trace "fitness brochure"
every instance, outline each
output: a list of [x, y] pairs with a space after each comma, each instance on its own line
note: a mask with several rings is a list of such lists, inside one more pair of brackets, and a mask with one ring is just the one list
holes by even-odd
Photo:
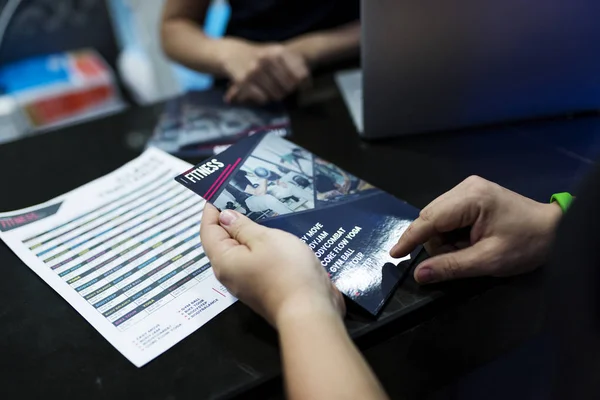
[[176, 180], [222, 210], [227, 209], [235, 210], [266, 226], [281, 229], [296, 235], [312, 249], [339, 290], [373, 315], [377, 314], [407, 271], [409, 262], [399, 263], [412, 257], [397, 261], [389, 256], [389, 251], [412, 221], [418, 216], [419, 210], [281, 137], [268, 131], [261, 131], [239, 142], [220, 154], [211, 158], [178, 176]]
[[155, 147], [179, 157], [205, 157], [217, 154], [225, 149], [230, 145], [247, 136], [257, 129], [269, 128], [274, 129], [282, 136], [289, 136], [290, 132], [289, 117], [281, 105], [277, 104], [261, 107], [249, 107], [226, 104], [223, 100], [224, 90], [213, 89], [205, 91], [191, 91], [166, 103], [153, 135], [146, 146]]

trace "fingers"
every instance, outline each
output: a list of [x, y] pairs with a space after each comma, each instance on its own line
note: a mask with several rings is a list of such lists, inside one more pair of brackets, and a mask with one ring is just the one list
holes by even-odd
[[397, 243], [390, 252], [391, 256], [397, 258], [405, 256], [414, 250], [417, 246], [426, 242], [439, 234], [470, 226], [475, 223], [479, 215], [479, 203], [470, 198], [466, 198], [459, 195], [453, 195], [441, 200], [430, 207], [429, 206], [422, 210], [419, 217], [409, 226]]
[[280, 83], [278, 79], [272, 72], [277, 69], [275, 63], [264, 60], [260, 63], [264, 65], [257, 69], [250, 75], [249, 79], [253, 82], [265, 92], [271, 100], [280, 100], [287, 95], [288, 91], [284, 88], [286, 87]]
[[253, 84], [241, 85], [238, 93], [236, 98], [232, 101], [242, 103], [250, 103], [254, 104], [263, 105], [269, 102], [269, 98], [267, 94], [263, 90], [257, 86]]
[[285, 64], [283, 60], [277, 59], [272, 62], [266, 62], [266, 67], [269, 73], [284, 92], [284, 96], [290, 93], [296, 89], [297, 84], [295, 76], [289, 71]]
[[424, 261], [416, 268], [414, 276], [417, 283], [426, 284], [440, 282], [456, 279], [488, 275], [494, 267], [496, 257], [500, 252], [499, 248], [491, 241], [482, 241], [471, 247], [456, 251], [436, 256]]
[[220, 225], [219, 218], [221, 212], [211, 204], [207, 203], [205, 206], [200, 229], [200, 236], [204, 250], [209, 259], [212, 261], [216, 258], [216, 256], [225, 254], [231, 249], [241, 245], [237, 241], [233, 239], [229, 233]]
[[[423, 223], [417, 219], [410, 225], [390, 251], [390, 255], [395, 258], [401, 258], [412, 252], [420, 243], [415, 243], [414, 236], [411, 231], [415, 229], [414, 225]], [[437, 233], [431, 233], [428, 238], [421, 243], [423, 244], [427, 244], [426, 249], [429, 254], [432, 254], [431, 249], [441, 246], [442, 242], [441, 234]], [[434, 206], [449, 197], [456, 188], [453, 189], [441, 195], [428, 204], [421, 212], [422, 214], [425, 210], [436, 207]]]
[[285, 57], [279, 60], [283, 66], [293, 78], [296, 86], [301, 84], [308, 80], [310, 72], [306, 64], [298, 57], [293, 57]]
[[235, 85], [230, 86], [226, 93], [225, 92], [224, 101], [227, 103], [233, 103], [236, 98], [237, 98], [241, 88], [241, 85], [237, 84], [233, 84]]
[[310, 73], [306, 63], [301, 56], [290, 51], [283, 46], [273, 46], [265, 50], [261, 57], [260, 64], [262, 70], [268, 73], [273, 82], [277, 84], [284, 93], [282, 97], [290, 93], [295, 90], [306, 80]]
[[427, 253], [431, 257], [442, 253], [443, 249], [446, 245], [443, 239], [443, 235], [435, 235], [426, 242], [423, 245]]
[[219, 217], [219, 221], [224, 230], [237, 242], [251, 249], [254, 246], [261, 241], [268, 229], [256, 223], [239, 213], [231, 210], [224, 210]]
[[224, 98], [225, 102], [230, 103], [251, 103], [256, 104], [263, 105], [269, 102], [269, 98], [267, 94], [259, 87], [252, 83], [239, 83], [241, 84], [236, 84], [229, 88]]
[[437, 235], [437, 232], [433, 223], [426, 221], [419, 217], [409, 226], [400, 238], [396, 245], [390, 250], [390, 255], [395, 258], [401, 258], [411, 253], [417, 246], [426, 242]]
[[302, 57], [288, 50], [284, 46], [274, 45], [262, 49], [257, 57], [244, 72], [237, 75], [234, 84], [226, 94], [224, 98], [226, 102], [265, 104], [271, 101], [279, 101], [295, 90], [307, 83], [310, 76], [310, 70]]

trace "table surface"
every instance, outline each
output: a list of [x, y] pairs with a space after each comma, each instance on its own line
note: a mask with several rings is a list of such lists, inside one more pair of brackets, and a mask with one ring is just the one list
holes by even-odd
[[[85, 320], [2, 244], [0, 248], [0, 267], [4, 278], [0, 280], [0, 397], [5, 398], [98, 398], [192, 399], [231, 397], [251, 397], [263, 392], [281, 375], [276, 333], [241, 303], [236, 304], [140, 370], [134, 366], [96, 332]], [[290, 110], [295, 142], [420, 208], [471, 174], [477, 174], [542, 202], [553, 192], [575, 190], [578, 181], [584, 176], [600, 149], [600, 116], [592, 115], [457, 132], [416, 135], [369, 143], [359, 139], [341, 98], [336, 95], [322, 101]], [[395, 397], [414, 398], [439, 387], [518, 346], [540, 332], [544, 314], [540, 272], [512, 279], [461, 282], [431, 289], [419, 289], [411, 278], [407, 279], [376, 320], [352, 311], [347, 321], [348, 328], [377, 372], [388, 376], [390, 364], [405, 383]], [[0, 146], [0, 211], [8, 211], [43, 202], [104, 175], [140, 154], [142, 143], [149, 136], [160, 111], [160, 106], [133, 109], [110, 117]], [[400, 338], [385, 352], [375, 350], [391, 338]]]

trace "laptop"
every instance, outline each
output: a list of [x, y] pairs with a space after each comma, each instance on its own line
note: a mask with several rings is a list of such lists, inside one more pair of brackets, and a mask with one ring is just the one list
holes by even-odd
[[355, 70], [342, 71], [335, 74], [335, 80], [340, 90], [343, 99], [348, 109], [352, 119], [359, 133], [363, 133], [363, 89], [362, 70], [358, 69], [353, 69]]
[[569, 114], [600, 109], [600, 25], [597, 21], [600, 14], [600, 2], [596, 0], [512, 0], [496, 1], [462, 0], [451, 2], [444, 0], [415, 1], [401, 0], [362, 1], [362, 71], [348, 71], [338, 74], [336, 79], [361, 136], [370, 139], [453, 129]]

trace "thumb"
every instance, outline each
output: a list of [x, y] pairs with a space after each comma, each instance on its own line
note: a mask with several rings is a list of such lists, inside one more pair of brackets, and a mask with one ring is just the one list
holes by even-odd
[[245, 216], [235, 211], [229, 210], [223, 210], [219, 216], [219, 223], [229, 234], [229, 235], [239, 243], [250, 248], [257, 242], [268, 229], [252, 221]]
[[239, 85], [232, 85], [227, 91], [224, 96], [223, 101], [228, 104], [232, 102], [239, 92], [240, 90]]
[[486, 275], [492, 261], [490, 257], [490, 252], [485, 247], [484, 243], [479, 242], [470, 247], [460, 250], [436, 256], [424, 261], [416, 268], [414, 276], [415, 280], [421, 284], [426, 284], [446, 281], [455, 279], [473, 277]]

